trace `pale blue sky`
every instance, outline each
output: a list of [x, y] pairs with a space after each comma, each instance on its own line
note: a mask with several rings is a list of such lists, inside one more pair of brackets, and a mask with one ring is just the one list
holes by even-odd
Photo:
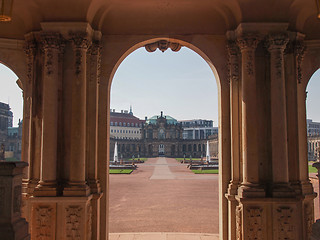
[[[158, 50], [153, 53], [149, 53], [143, 48], [138, 49], [128, 56], [120, 65], [116, 73], [112, 84], [111, 107], [116, 109], [117, 111], [126, 110], [132, 105], [134, 114], [143, 120], [145, 116], [150, 117], [157, 114], [161, 111], [179, 120], [201, 118], [214, 120], [215, 127], [217, 126], [218, 114], [218, 100], [216, 80], [209, 66], [198, 54], [187, 48], [183, 47], [179, 52], [172, 52], [170, 49], [163, 53]], [[7, 103], [9, 102], [14, 114], [14, 125], [17, 125], [19, 118], [22, 118], [22, 92], [16, 83], [17, 77], [11, 70], [0, 63], [0, 101]], [[320, 110], [319, 106], [320, 94], [320, 69], [312, 76], [307, 89], [308, 93], [307, 100], [307, 116], [315, 121], [320, 122]]]
[[118, 111], [128, 109], [132, 105], [134, 114], [140, 118], [149, 117], [160, 114], [162, 110], [165, 115], [169, 115], [179, 120], [196, 119], [200, 118], [214, 120], [214, 125], [217, 126], [218, 116], [218, 100], [216, 80], [212, 71], [207, 63], [195, 52], [185, 47], [178, 52], [173, 52], [169, 49], [163, 53], [158, 50], [152, 53], [147, 52], [144, 48], [138, 49], [129, 55], [121, 64], [117, 70], [113, 80], [111, 91], [111, 107]]

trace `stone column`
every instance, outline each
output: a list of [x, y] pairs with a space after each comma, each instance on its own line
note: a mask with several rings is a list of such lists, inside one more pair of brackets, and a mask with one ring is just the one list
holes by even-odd
[[21, 201], [21, 185], [23, 170], [28, 164], [24, 162], [6, 162], [2, 161], [4, 162], [0, 162], [0, 199], [1, 197], [0, 206], [0, 227], [1, 239], [10, 240], [29, 240], [30, 236], [28, 232], [28, 224], [24, 218], [21, 218], [21, 213], [20, 209]]
[[289, 189], [288, 182], [289, 182], [288, 159], [287, 133], [286, 92], [285, 83], [283, 54], [289, 39], [286, 34], [279, 34], [270, 35], [267, 41], [267, 46], [270, 53], [270, 62], [271, 106], [271, 136], [273, 181], [273, 196], [282, 196], [293, 193]]
[[99, 41], [94, 41], [89, 50], [88, 57], [88, 63], [87, 79], [88, 77], [87, 86], [87, 142], [87, 158], [86, 156], [87, 164], [87, 178], [88, 184], [93, 195], [91, 202], [92, 208], [92, 239], [99, 239], [100, 223], [100, 199], [102, 196], [100, 184], [98, 177], [98, 135], [99, 131], [98, 124], [98, 108], [99, 94], [100, 74], [101, 52], [101, 45]]
[[59, 53], [62, 42], [59, 34], [55, 33], [43, 33], [41, 37], [43, 46], [44, 57], [43, 82], [42, 107], [42, 112], [43, 116], [42, 121], [42, 131], [41, 164], [41, 171], [39, 184], [36, 188], [34, 194], [36, 196], [57, 196], [57, 146], [58, 138], [57, 140], [58, 132], [58, 97], [59, 75]]
[[241, 130], [242, 142], [243, 176], [241, 190], [243, 196], [250, 195], [250, 192], [256, 192], [255, 196], [260, 192], [259, 196], [265, 195], [262, 189], [258, 189], [259, 181], [258, 141], [257, 134], [257, 108], [256, 103], [257, 101], [255, 67], [255, 50], [260, 40], [260, 36], [254, 34], [246, 33], [240, 35], [237, 40], [241, 53], [242, 64], [241, 69], [242, 87], [241, 85], [242, 103], [242, 111], [241, 115], [242, 126]]
[[91, 45], [86, 32], [78, 32], [76, 33], [70, 33], [71, 41], [73, 46], [74, 56], [74, 75], [72, 81], [72, 98], [71, 107], [72, 111], [71, 124], [71, 133], [72, 139], [70, 149], [70, 167], [68, 183], [63, 192], [63, 196], [87, 196], [89, 193], [89, 188], [86, 183], [86, 105], [87, 101], [86, 94], [87, 83], [86, 72], [86, 56], [88, 48]]
[[240, 117], [241, 119], [240, 111], [241, 113], [240, 92], [241, 91], [240, 84], [241, 84], [239, 76], [239, 50], [237, 45], [234, 40], [230, 40], [227, 46], [229, 57], [229, 69], [230, 91], [230, 114], [231, 122], [230, 120], [231, 132], [231, 180], [228, 189], [227, 197], [229, 201], [228, 202], [228, 216], [229, 224], [228, 239], [236, 239], [236, 214], [235, 210], [238, 204], [235, 198], [237, 194], [238, 186], [240, 182], [240, 163], [241, 153], [240, 148], [241, 144], [240, 139], [240, 128], [241, 124]]

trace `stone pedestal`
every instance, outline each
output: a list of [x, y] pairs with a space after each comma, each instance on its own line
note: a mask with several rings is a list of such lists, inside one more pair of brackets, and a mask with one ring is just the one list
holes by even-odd
[[25, 219], [21, 217], [21, 213], [20, 209], [21, 203], [21, 190], [22, 178], [23, 170], [28, 164], [24, 162], [5, 162], [1, 161], [0, 164], [0, 227], [1, 239], [6, 240], [26, 240], [30, 239], [30, 235], [28, 233], [28, 224]]

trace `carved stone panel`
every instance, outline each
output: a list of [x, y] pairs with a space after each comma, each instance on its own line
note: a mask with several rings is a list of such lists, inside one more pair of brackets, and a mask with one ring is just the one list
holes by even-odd
[[304, 206], [304, 210], [305, 220], [307, 231], [308, 236], [310, 236], [312, 232], [312, 226], [314, 222], [314, 217], [312, 204], [310, 203], [306, 203]]
[[93, 238], [91, 238], [92, 236], [92, 205], [89, 203], [87, 207], [87, 217], [86, 215], [87, 219], [87, 238], [85, 239], [90, 240]]
[[236, 239], [238, 240], [242, 240], [242, 206], [237, 206], [236, 209]]
[[246, 222], [243, 224], [245, 224], [247, 229], [245, 239], [252, 240], [262, 240], [264, 239], [262, 229], [263, 228], [262, 223], [262, 208], [258, 207], [249, 207], [245, 210], [247, 211], [246, 216]]
[[66, 208], [66, 239], [69, 240], [80, 240], [81, 238], [81, 229], [82, 223], [81, 225], [83, 215], [82, 217], [82, 208], [79, 206], [70, 206]]
[[52, 206], [48, 205], [38, 205], [33, 208], [33, 219], [31, 229], [32, 227], [32, 239], [39, 240], [50, 240], [55, 238], [55, 210]]
[[276, 211], [276, 217], [278, 230], [278, 238], [276, 239], [283, 240], [293, 240], [295, 239], [294, 230], [294, 225], [293, 220], [294, 222], [293, 215], [293, 209], [289, 207], [279, 207]]

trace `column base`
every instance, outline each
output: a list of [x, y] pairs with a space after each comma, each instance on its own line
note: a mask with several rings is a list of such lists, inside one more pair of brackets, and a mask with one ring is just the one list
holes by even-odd
[[36, 188], [34, 190], [33, 195], [36, 196], [58, 196], [58, 187], [56, 181], [40, 181]]
[[296, 195], [296, 193], [294, 189], [290, 187], [291, 186], [287, 183], [275, 183], [272, 187], [272, 196], [278, 198], [276, 197], [282, 198], [286, 198], [295, 197]]
[[65, 186], [63, 192], [63, 196], [89, 196], [90, 192], [90, 189], [88, 185], [84, 182], [68, 182], [67, 186]]
[[265, 191], [263, 186], [258, 184], [248, 183], [244, 184], [241, 184], [238, 189], [238, 194], [236, 195], [240, 198], [248, 198], [246, 197], [253, 198], [260, 198], [265, 197]]
[[88, 185], [90, 189], [91, 193], [96, 193], [100, 194], [101, 192], [100, 182], [97, 180], [88, 180]]

